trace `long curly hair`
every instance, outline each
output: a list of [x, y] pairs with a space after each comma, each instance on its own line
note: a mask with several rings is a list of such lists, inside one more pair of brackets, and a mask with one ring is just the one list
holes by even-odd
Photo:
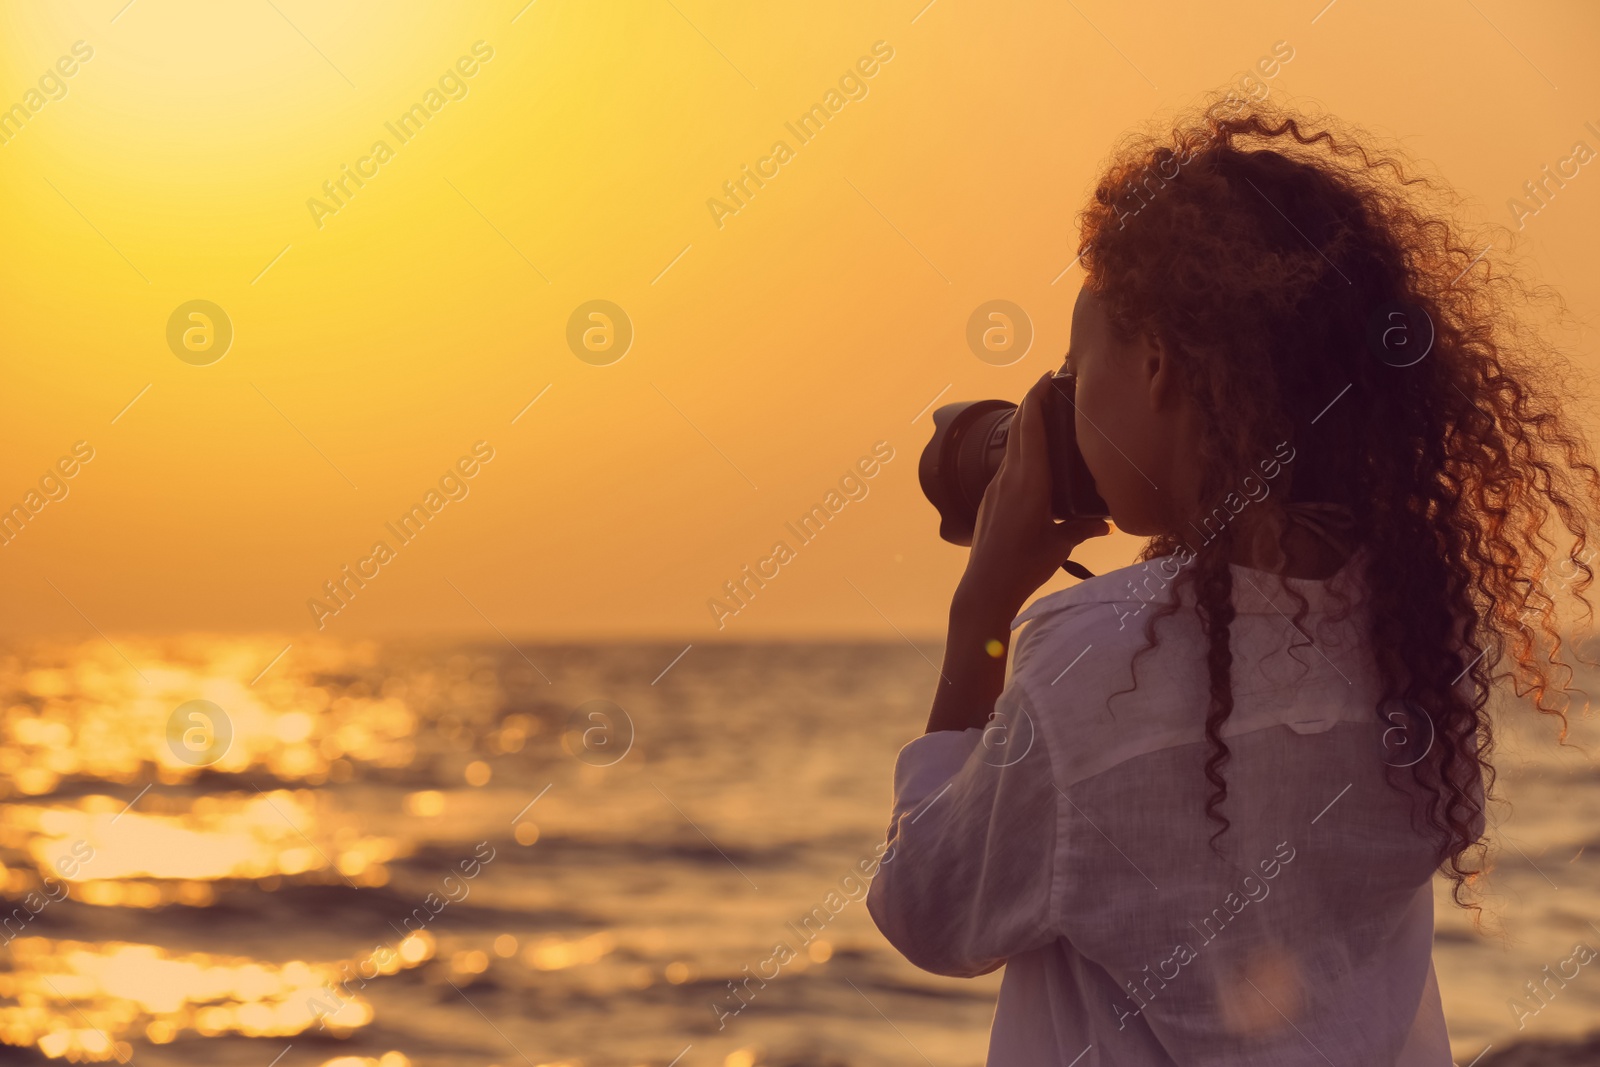
[[[1471, 224], [1461, 198], [1364, 132], [1326, 117], [1229, 97], [1213, 97], [1158, 132], [1132, 133], [1112, 154], [1080, 219], [1079, 249], [1087, 281], [1121, 340], [1150, 336], [1162, 341], [1203, 418], [1201, 500], [1219, 500], [1283, 441], [1293, 442], [1289, 500], [1329, 502], [1350, 509], [1356, 548], [1366, 548], [1370, 639], [1385, 697], [1373, 713], [1380, 722], [1404, 722], [1429, 747], [1406, 770], [1417, 784], [1457, 905], [1482, 912], [1466, 891], [1487, 868], [1487, 840], [1475, 824], [1494, 795], [1490, 686], [1504, 678], [1542, 714], [1560, 721], [1558, 741], [1566, 744], [1567, 665], [1554, 594], [1570, 588], [1591, 621], [1588, 522], [1600, 507], [1600, 479], [1585, 441], [1566, 426], [1557, 397], [1573, 394], [1568, 364], [1531, 311], [1565, 303], [1546, 286], [1528, 284], [1509, 266], [1510, 230]], [[1233, 709], [1230, 640], [1234, 525], [1198, 549], [1178, 530], [1151, 538], [1138, 562], [1177, 553], [1208, 644], [1207, 817], [1225, 831], [1227, 745], [1220, 734]], [[1553, 576], [1551, 561], [1563, 551], [1550, 537], [1553, 511], [1572, 546]], [[1157, 622], [1182, 606], [1178, 598], [1145, 622], [1148, 653]], [[1296, 593], [1295, 628], [1301, 636], [1307, 601]]]

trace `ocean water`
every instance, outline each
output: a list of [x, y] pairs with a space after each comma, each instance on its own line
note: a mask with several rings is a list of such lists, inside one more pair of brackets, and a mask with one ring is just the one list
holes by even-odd
[[[12, 646], [0, 653], [0, 871], [8, 915], [0, 929], [0, 1063], [129, 1062], [157, 1067], [475, 1067], [479, 1065], [981, 1065], [1000, 974], [964, 981], [928, 975], [904, 963], [874, 930], [860, 893], [884, 835], [893, 756], [923, 726], [939, 649], [895, 644], [522, 646], [304, 642], [200, 637]], [[1534, 1000], [1526, 989], [1571, 956], [1578, 941], [1600, 949], [1600, 784], [1593, 753], [1556, 747], [1551, 725], [1512, 720], [1503, 732], [1499, 863], [1487, 886], [1489, 922], [1478, 931], [1439, 885], [1436, 957], [1458, 1064], [1583, 1063], [1578, 1039], [1600, 1023], [1600, 959]], [[1575, 723], [1571, 741], [1600, 741], [1591, 720]]]

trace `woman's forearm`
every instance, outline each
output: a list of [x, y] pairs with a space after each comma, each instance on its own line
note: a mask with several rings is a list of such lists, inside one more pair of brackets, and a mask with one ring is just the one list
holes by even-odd
[[987, 606], [978, 607], [968, 606], [959, 595], [952, 604], [942, 669], [925, 732], [983, 728], [994, 710], [996, 701], [1004, 687], [1011, 621], [1015, 613], [1004, 613]]
[[1004, 685], [1011, 624], [1023, 604], [1056, 573], [1073, 548], [1087, 538], [1110, 533], [1110, 524], [1098, 518], [1056, 522], [1051, 515], [1051, 473], [1048, 442], [1042, 408], [1051, 385], [1048, 371], [1029, 389], [1012, 421], [1003, 461], [987, 487], [978, 510], [967, 565], [952, 602], [944, 662], [926, 732], [985, 728]]

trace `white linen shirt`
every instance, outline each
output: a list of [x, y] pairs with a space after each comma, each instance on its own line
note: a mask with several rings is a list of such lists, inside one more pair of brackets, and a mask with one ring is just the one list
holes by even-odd
[[[1179, 612], [1157, 623], [1157, 646], [1138, 661], [1138, 689], [1131, 674], [1147, 620], [1173, 598], [1177, 556], [1121, 568], [1037, 600], [1011, 626], [1033, 620], [1015, 643], [1011, 674], [988, 728], [930, 733], [907, 743], [896, 761], [888, 852], [870, 888], [867, 907], [884, 936], [912, 963], [933, 973], [970, 978], [1006, 965], [991, 1031], [988, 1067], [1210, 1065], [1450, 1067], [1452, 1061], [1431, 955], [1437, 842], [1413, 824], [1408, 770], [1386, 770], [1421, 758], [1429, 739], [1404, 737], [1403, 720], [1379, 718], [1377, 669], [1367, 642], [1361, 587], [1365, 550], [1327, 581], [1288, 579], [1233, 564], [1232, 681], [1236, 704], [1225, 726], [1228, 829], [1211, 852], [1204, 722], [1209, 684], [1203, 635], [1190, 590]], [[1293, 590], [1309, 601], [1298, 634]]]

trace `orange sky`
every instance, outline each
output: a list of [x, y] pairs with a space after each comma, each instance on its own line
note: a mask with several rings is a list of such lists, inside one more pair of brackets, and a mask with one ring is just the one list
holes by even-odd
[[[1276, 100], [1313, 102], [1393, 138], [1475, 200], [1485, 221], [1516, 224], [1506, 202], [1581, 139], [1600, 151], [1600, 83], [1592, 55], [1600, 11], [1582, 3], [1264, 4], [1139, 6], [821, 3], [793, 10], [689, 0], [605, 4], [213, 4], [112, 0], [0, 11], [0, 107], [23, 106], [21, 127], [0, 126], [0, 202], [8, 248], [0, 267], [0, 508], [20, 504], [81, 440], [93, 453], [0, 553], [7, 632], [318, 631], [310, 601], [348, 565], [370, 575], [344, 608], [319, 615], [332, 636], [459, 630], [547, 638], [939, 635], [963, 551], [941, 542], [915, 476], [932, 400], [1017, 395], [1063, 353], [1077, 284], [1074, 215], [1111, 143], [1126, 130], [1236, 80], [1281, 42], [1294, 53], [1268, 83]], [[1526, 256], [1585, 321], [1596, 313], [1600, 171], [1589, 165], [1523, 227]], [[1035, 333], [1026, 358], [1001, 368], [976, 359], [964, 341], [970, 314], [993, 298], [1025, 308]], [[198, 299], [223, 309], [234, 335], [222, 359], [194, 366], [167, 343], [173, 312]], [[622, 359], [578, 359], [566, 342], [574, 310], [599, 299], [624, 309], [633, 335]], [[717, 623], [707, 602], [784, 538], [796, 551], [744, 610]], [[804, 546], [784, 532], [878, 446], [879, 461], [819, 537]], [[1138, 543], [1119, 534], [1081, 550], [1096, 572], [1129, 563]], [[769, 175], [736, 213], [707, 206], [749, 166]], [[387, 528], [437, 488], [440, 510], [408, 544]], [[788, 128], [832, 89], [843, 106], [806, 142]], [[1592, 370], [1594, 334], [1568, 338]], [[419, 103], [422, 129], [389, 129]]]

